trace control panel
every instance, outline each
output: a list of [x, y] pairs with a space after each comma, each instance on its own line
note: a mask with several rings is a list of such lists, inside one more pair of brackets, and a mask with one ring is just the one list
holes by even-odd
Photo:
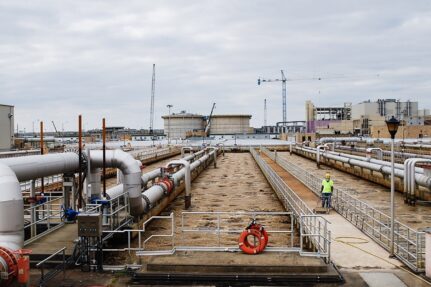
[[98, 213], [94, 214], [87, 214], [83, 213], [78, 215], [78, 236], [83, 237], [98, 237], [102, 236], [103, 229], [102, 228], [102, 215]]

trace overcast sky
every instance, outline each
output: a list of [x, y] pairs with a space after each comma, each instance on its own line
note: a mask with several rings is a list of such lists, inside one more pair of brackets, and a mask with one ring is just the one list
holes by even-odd
[[265, 97], [268, 102], [268, 124], [274, 124], [282, 119], [280, 83], [266, 83], [258, 87], [257, 77], [280, 78], [280, 69], [284, 69], [289, 80], [287, 90], [287, 120], [301, 120], [305, 119], [304, 102], [309, 99], [320, 105], [341, 105], [345, 102], [356, 103], [367, 99], [390, 98], [419, 101], [420, 108], [431, 108], [431, 1], [253, 1], [249, 0], [239, 1], [176, 1], [34, 1], [0, 0], [0, 103], [15, 105], [15, 124], [31, 132], [33, 122], [44, 119], [48, 130], [52, 130], [51, 120], [68, 130], [77, 128], [77, 115], [83, 114], [85, 129], [100, 127], [102, 117], [107, 117], [107, 125], [121, 125], [133, 128], [149, 128], [152, 63], [156, 64], [155, 128], [162, 128], [161, 114], [167, 114], [166, 104], [174, 105], [173, 112], [184, 110], [195, 113], [208, 114], [214, 101], [217, 114], [238, 113], [252, 114], [252, 126], [259, 127], [263, 125], [263, 104]]

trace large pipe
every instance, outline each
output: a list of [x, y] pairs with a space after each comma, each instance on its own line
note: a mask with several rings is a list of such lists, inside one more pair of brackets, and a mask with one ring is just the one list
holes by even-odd
[[214, 147], [208, 147], [207, 151], [208, 149], [208, 151], [212, 150], [213, 156], [213, 160], [214, 168], [217, 168], [217, 156], [218, 148]]
[[[185, 174], [184, 176], [185, 180], [185, 208], [187, 209], [190, 207], [191, 203], [191, 171], [190, 164], [188, 161], [184, 160], [173, 160], [166, 165], [166, 168], [168, 168], [175, 165], [181, 165], [185, 167], [183, 169]], [[175, 177], [176, 173], [172, 177], [174, 180], [175, 186], [179, 185], [180, 179], [177, 177]]]
[[68, 152], [68, 153], [49, 154], [20, 157], [1, 159], [0, 162], [10, 167], [14, 172], [19, 181], [25, 181], [57, 174], [77, 171], [79, 167], [79, 156], [75, 153]]
[[[383, 173], [383, 174], [390, 175], [391, 173], [391, 167], [381, 163], [370, 162], [363, 158], [359, 159], [352, 158], [352, 155], [338, 154], [331, 152], [326, 151], [321, 155], [324, 157], [355, 166], [363, 167], [364, 168]], [[431, 178], [422, 174], [418, 174], [417, 171], [415, 175], [415, 180], [418, 185], [431, 189]], [[395, 176], [404, 179], [404, 173], [405, 173], [403, 168], [401, 169], [396, 166], [395, 171]], [[300, 150], [311, 153], [317, 154], [317, 150], [310, 150], [304, 149], [300, 147], [295, 147], [295, 149]]]
[[363, 139], [356, 137], [340, 137], [336, 138], [327, 137], [323, 138], [320, 138], [318, 141], [323, 144], [323, 143], [334, 142], [359, 142], [363, 141]]
[[22, 248], [24, 243], [24, 218], [23, 214], [24, 212], [23, 199], [18, 178], [12, 169], [8, 166], [6, 164], [0, 163], [0, 236], [0, 246], [12, 250], [16, 250]]
[[[394, 151], [394, 154], [399, 157], [410, 158], [415, 157], [420, 157], [424, 158], [431, 159], [431, 156], [429, 155], [419, 154], [404, 152]], [[354, 151], [365, 152], [367, 151], [367, 148], [357, 147], [352, 148], [343, 146], [337, 146], [336, 148], [338, 149]], [[390, 156], [391, 152], [391, 151], [386, 150], [382, 150], [382, 154], [389, 156]]]
[[[110, 167], [117, 168], [121, 170], [124, 176], [123, 188], [124, 192], [128, 192], [131, 211], [131, 215], [138, 216], [144, 212], [144, 207], [142, 203], [141, 196], [141, 169], [139, 164], [133, 157], [133, 156], [121, 150], [106, 150], [106, 167]], [[98, 167], [99, 168], [103, 167], [103, 151], [99, 150], [92, 150], [90, 159], [91, 165], [94, 168]]]

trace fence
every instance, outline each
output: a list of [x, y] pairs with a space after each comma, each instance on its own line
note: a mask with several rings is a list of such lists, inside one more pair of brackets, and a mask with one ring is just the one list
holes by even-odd
[[25, 233], [29, 234], [28, 239], [24, 241], [24, 245], [27, 245], [41, 237], [46, 235], [59, 228], [65, 224], [62, 219], [64, 212], [62, 207], [64, 203], [64, 196], [56, 197], [46, 196], [46, 202], [24, 209], [24, 217], [25, 221], [24, 228]]
[[[334, 188], [332, 203], [334, 209], [340, 214], [380, 245], [388, 251], [390, 247], [390, 217], [366, 203], [350, 195], [348, 190], [340, 188]], [[425, 256], [425, 233], [414, 230], [399, 221], [395, 220], [394, 227], [395, 240], [394, 245], [394, 250], [396, 257], [413, 270], [419, 272], [424, 272]], [[262, 148], [262, 152], [275, 161], [279, 165], [298, 179], [303, 183], [320, 198], [321, 180], [309, 172], [296, 165], [291, 163], [272, 152], [265, 148]]]
[[277, 194], [279, 198], [287, 210], [293, 211], [296, 221], [300, 223], [300, 234], [301, 238], [306, 238], [310, 240], [317, 251], [312, 252], [301, 249], [301, 255], [310, 256], [316, 256], [325, 258], [329, 263], [330, 259], [330, 254], [331, 234], [327, 227], [328, 221], [324, 218], [322, 216], [316, 215], [313, 212], [302, 200], [280, 177], [258, 154], [254, 148], [249, 150], [267, 179]]

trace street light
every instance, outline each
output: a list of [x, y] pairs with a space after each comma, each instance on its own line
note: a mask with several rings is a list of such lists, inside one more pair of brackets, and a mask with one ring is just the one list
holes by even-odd
[[168, 144], [170, 144], [170, 124], [171, 108], [174, 106], [170, 104], [167, 105], [169, 111], [168, 114]]
[[390, 257], [394, 257], [394, 219], [395, 215], [394, 196], [395, 189], [394, 178], [394, 141], [400, 122], [393, 115], [392, 118], [386, 121], [387, 127], [389, 132], [391, 136], [391, 206], [390, 210], [391, 214], [391, 229], [390, 234], [391, 238], [390, 249]]

